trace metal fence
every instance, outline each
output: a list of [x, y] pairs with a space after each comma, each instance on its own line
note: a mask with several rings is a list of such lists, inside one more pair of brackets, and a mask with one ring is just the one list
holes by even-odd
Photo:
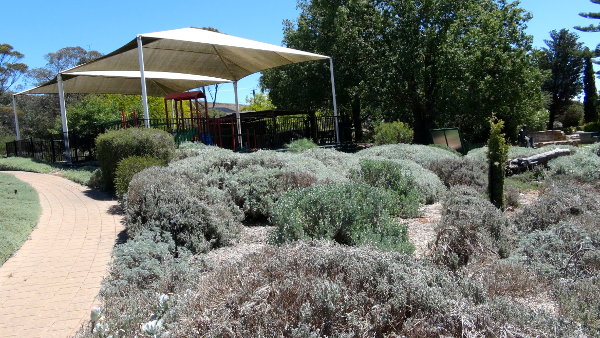
[[[335, 128], [335, 116], [322, 116], [308, 115], [306, 116], [285, 116], [251, 117], [241, 119], [241, 135], [238, 135], [235, 118], [215, 118], [193, 117], [170, 119], [163, 118], [157, 119], [150, 119], [149, 123], [152, 128], [164, 130], [174, 135], [177, 144], [186, 141], [200, 142], [225, 148], [235, 150], [251, 151], [261, 149], [277, 149], [294, 140], [305, 138], [312, 139], [317, 145], [336, 145]], [[82, 131], [73, 130], [69, 134], [72, 162], [95, 160], [95, 138], [104, 131], [144, 126], [144, 119], [138, 118], [128, 120], [118, 121], [91, 126]], [[8, 142], [6, 146], [7, 156], [29, 157], [48, 162], [58, 162], [65, 161], [65, 156], [63, 135], [59, 134], [40, 139], [30, 139]], [[352, 125], [348, 118], [338, 117], [338, 122], [341, 143], [352, 143]], [[242, 144], [238, 143], [241, 136]]]

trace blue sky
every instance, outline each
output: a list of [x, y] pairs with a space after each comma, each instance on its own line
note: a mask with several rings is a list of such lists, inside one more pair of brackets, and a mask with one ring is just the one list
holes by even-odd
[[[45, 65], [44, 55], [67, 46], [78, 46], [106, 53], [116, 49], [132, 39], [138, 34], [193, 26], [197, 27], [212, 26], [224, 33], [269, 43], [281, 45], [283, 19], [295, 19], [298, 14], [295, 0], [246, 1], [236, 0], [191, 1], [173, 0], [169, 1], [107, 0], [98, 1], [82, 0], [38, 0], [26, 1], [4, 0], [0, 8], [4, 14], [0, 31], [0, 43], [8, 43], [25, 55], [24, 62], [33, 68]], [[578, 17], [579, 12], [593, 11], [600, 12], [600, 5], [594, 5], [588, 0], [521, 0], [521, 6], [532, 13], [533, 17], [528, 26], [528, 33], [533, 35], [535, 47], [542, 47], [551, 30], [565, 28], [571, 29], [576, 25], [586, 25], [597, 22]], [[256, 88], [259, 75], [255, 74], [240, 81], [240, 103]], [[218, 101], [232, 103], [234, 99], [232, 85], [223, 85], [219, 90]], [[600, 33], [579, 33], [581, 39], [587, 46], [594, 47], [600, 42]]]

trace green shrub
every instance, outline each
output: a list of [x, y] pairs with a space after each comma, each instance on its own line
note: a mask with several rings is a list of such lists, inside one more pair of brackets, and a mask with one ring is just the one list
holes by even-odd
[[125, 220], [129, 235], [134, 238], [147, 229], [152, 229], [156, 228], [166, 232], [170, 232], [176, 245], [185, 247], [195, 253], [204, 252], [214, 248], [231, 245], [238, 236], [241, 229], [240, 221], [242, 217], [240, 210], [233, 204], [230, 199], [222, 190], [197, 182], [190, 181], [173, 173], [166, 168], [158, 167], [151, 167], [135, 175], [129, 185], [129, 189], [124, 199], [125, 211]]
[[309, 139], [304, 138], [304, 139], [295, 140], [285, 145], [285, 150], [286, 148], [289, 152], [296, 153], [300, 153], [310, 149], [318, 148], [318, 145], [311, 140]]
[[600, 132], [600, 121], [594, 121], [596, 122], [591, 122], [587, 123], [583, 126], [583, 130], [586, 132]]
[[404, 143], [412, 143], [414, 133], [412, 129], [409, 125], [402, 122], [397, 121], [387, 123], [385, 122], [381, 123], [374, 128], [373, 142], [377, 145], [391, 144]]
[[465, 157], [457, 157], [455, 158], [435, 160], [429, 163], [428, 168], [439, 177], [446, 187], [450, 188], [451, 187], [460, 185], [469, 186], [484, 194], [487, 190], [488, 182], [488, 168], [483, 162], [475, 161]]
[[500, 209], [504, 207], [504, 190], [505, 168], [505, 164], [508, 159], [509, 145], [506, 141], [505, 136], [502, 132], [504, 125], [504, 121], [500, 120], [494, 121], [495, 117], [490, 120], [490, 135], [487, 146], [488, 146], [488, 163], [489, 167], [488, 192], [490, 200], [496, 207]]
[[149, 156], [157, 158], [167, 163], [173, 155], [175, 144], [173, 138], [169, 133], [160, 130], [143, 128], [131, 128], [119, 130], [110, 131], [100, 135], [96, 138], [96, 154], [99, 165], [102, 170], [102, 175], [104, 182], [109, 189], [114, 189], [115, 170], [119, 161], [130, 156]]
[[394, 144], [392, 145], [385, 145], [372, 147], [358, 152], [356, 155], [360, 157], [382, 157], [390, 159], [412, 160], [427, 169], [431, 162], [444, 159], [453, 159], [460, 156], [457, 155], [442, 149], [423, 145]]
[[413, 248], [408, 239], [406, 226], [398, 224], [390, 215], [390, 211], [395, 209], [396, 195], [384, 189], [375, 188], [365, 184], [344, 183], [338, 184], [312, 187], [289, 192], [280, 198], [275, 207], [271, 221], [277, 228], [271, 235], [272, 241], [279, 244], [297, 240], [313, 239], [332, 239], [339, 243], [355, 246], [360, 245], [372, 245], [376, 247], [404, 252], [412, 252]]
[[160, 166], [166, 164], [163, 160], [147, 156], [132, 156], [123, 159], [118, 162], [115, 174], [115, 192], [118, 197], [122, 197], [127, 191], [130, 182], [134, 175], [149, 167], [156, 166]]
[[478, 192], [470, 187], [458, 186], [450, 189], [442, 205], [442, 218], [438, 226], [436, 238], [432, 248], [434, 261], [455, 270], [468, 264], [474, 257], [487, 255], [492, 252], [501, 257], [506, 257], [510, 248], [511, 235], [510, 234], [509, 223], [502, 213], [497, 209]]
[[397, 203], [394, 209], [394, 213], [404, 217], [417, 217], [419, 208], [424, 199], [417, 190], [413, 188], [414, 184], [412, 177], [405, 174], [402, 168], [399, 164], [387, 160], [381, 161], [366, 159], [362, 159], [360, 163], [360, 169], [354, 173], [354, 181], [367, 184], [374, 187], [383, 188], [391, 191], [397, 196]]

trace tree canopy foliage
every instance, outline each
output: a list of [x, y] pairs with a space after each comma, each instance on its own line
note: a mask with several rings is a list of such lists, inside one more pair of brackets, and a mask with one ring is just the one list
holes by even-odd
[[[586, 32], [600, 32], [600, 24], [591, 24], [588, 26], [576, 26], [575, 29]], [[578, 14], [582, 17], [590, 19], [600, 19], [600, 12], [588, 12]], [[600, 4], [600, 0], [591, 0], [589, 1], [595, 4]]]
[[47, 62], [45, 66], [43, 67], [31, 69], [28, 75], [34, 83], [34, 85], [39, 85], [51, 80], [60, 72], [73, 67], [89, 62], [102, 56], [100, 52], [93, 50], [87, 50], [81, 47], [78, 46], [74, 47], [64, 47], [55, 52], [52, 52], [45, 55]]
[[[287, 46], [332, 56], [335, 63], [335, 75], [339, 106], [342, 114], [389, 121], [400, 120], [411, 122], [415, 131], [415, 141], [425, 143], [429, 141], [428, 129], [436, 127], [458, 126], [469, 136], [477, 140], [485, 140], [489, 128], [488, 120], [492, 113], [507, 122], [506, 128], [508, 135], [515, 136], [519, 124], [527, 123], [525, 118], [542, 107], [543, 99], [540, 89], [544, 74], [537, 68], [531, 53], [531, 37], [524, 33], [525, 25], [530, 16], [515, 3], [502, 0], [339, 0], [335, 1], [299, 0], [300, 15], [296, 22], [286, 21], [284, 32], [284, 42]], [[262, 87], [269, 90], [274, 104], [281, 108], [310, 109], [331, 109], [327, 62], [313, 62], [283, 67], [265, 72], [261, 80]]]
[[583, 54], [584, 48], [582, 43], [578, 42], [578, 35], [566, 29], [562, 29], [559, 31], [554, 30], [550, 32], [551, 40], [544, 40], [548, 47], [542, 49], [539, 59], [539, 64], [540, 68], [550, 71], [550, 75], [543, 84], [542, 89], [550, 94], [551, 100], [549, 108], [550, 114], [549, 118], [548, 129], [553, 129], [554, 123], [556, 116], [562, 112], [570, 105], [572, 100], [580, 93], [583, 88], [582, 76], [583, 64]]
[[15, 50], [11, 45], [4, 43], [0, 44], [0, 95], [4, 94], [5, 92], [9, 90], [11, 86], [15, 84], [18, 79], [26, 72], [28, 67], [23, 63], [17, 62], [25, 56], [23, 54]]

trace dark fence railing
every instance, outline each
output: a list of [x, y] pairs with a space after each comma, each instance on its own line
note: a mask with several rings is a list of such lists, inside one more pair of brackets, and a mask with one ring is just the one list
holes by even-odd
[[[309, 138], [319, 145], [331, 145], [336, 144], [335, 130], [335, 116], [306, 116], [277, 116], [241, 118], [241, 135], [237, 134], [236, 118], [232, 117], [222, 118], [212, 118], [192, 117], [172, 119], [161, 118], [157, 119], [150, 119], [149, 123], [152, 128], [164, 130], [173, 134], [177, 143], [188, 141], [199, 142], [229, 149], [250, 151], [260, 149], [278, 149], [296, 139]], [[71, 158], [73, 162], [95, 160], [94, 145], [96, 136], [106, 131], [126, 128], [141, 127], [145, 126], [143, 118], [124, 120], [90, 126], [84, 132], [75, 130], [69, 132], [69, 140], [71, 151]], [[65, 161], [65, 156], [63, 136], [60, 134], [41, 139], [29, 139], [6, 143], [7, 156], [29, 157], [49, 162], [58, 162]], [[352, 143], [352, 122], [342, 117], [338, 117], [341, 143]], [[241, 136], [242, 143], [238, 142]]]

